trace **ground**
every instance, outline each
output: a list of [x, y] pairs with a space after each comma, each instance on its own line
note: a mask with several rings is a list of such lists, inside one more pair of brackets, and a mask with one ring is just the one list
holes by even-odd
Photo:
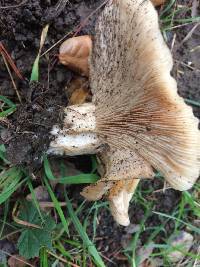
[[[105, 199], [94, 203], [83, 202], [83, 198], [79, 194], [82, 188], [81, 181], [76, 185], [63, 185], [52, 180], [54, 176], [59, 177], [78, 175], [83, 172], [91, 176], [95, 163], [94, 157], [86, 156], [62, 159], [58, 158], [42, 160], [42, 154], [47, 150], [50, 140], [49, 132], [53, 124], [61, 122], [62, 116], [62, 107], [68, 104], [67, 88], [75, 74], [58, 63], [57, 56], [60, 42], [76, 32], [78, 35], [87, 34], [94, 35], [94, 23], [99, 13], [103, 7], [99, 8], [103, 2], [99, 0], [76, 0], [72, 1], [36, 0], [21, 1], [0, 0], [0, 23], [1, 43], [13, 60], [24, 79], [20, 79], [12, 69], [12, 73], [17, 90], [21, 98], [21, 105], [5, 64], [5, 54], [0, 46], [0, 95], [9, 98], [14, 104], [7, 103], [15, 112], [6, 118], [1, 113], [0, 120], [1, 140], [0, 138], [1, 177], [0, 185], [2, 192], [0, 199], [1, 206], [0, 210], [2, 225], [0, 231], [1, 262], [9, 260], [10, 266], [19, 266], [11, 262], [11, 255], [19, 255], [22, 249], [19, 245], [19, 233], [26, 230], [28, 219], [18, 219], [23, 217], [23, 201], [30, 192], [37, 209], [41, 201], [45, 202], [46, 214], [48, 203], [53, 203], [54, 208], [49, 213], [55, 220], [57, 225], [51, 238], [53, 249], [41, 249], [38, 257], [25, 257], [24, 261], [33, 266], [65, 266], [102, 266], [95, 253], [99, 252], [106, 266], [198, 266], [192, 264], [198, 264], [199, 228], [199, 183], [189, 192], [181, 193], [172, 189], [163, 189], [163, 178], [159, 176], [151, 181], [142, 181], [132, 201], [130, 208], [130, 214], [131, 226], [125, 228], [117, 225], [111, 216]], [[195, 115], [200, 117], [200, 66], [199, 59], [200, 55], [199, 44], [200, 36], [199, 11], [194, 1], [173, 0], [158, 8], [162, 33], [173, 54], [174, 64], [172, 74], [177, 80], [180, 95], [193, 107]], [[181, 230], [190, 233], [194, 239], [192, 248], [179, 263], [170, 263], [168, 255], [172, 249], [171, 240], [173, 236], [180, 236]], [[50, 26], [42, 52], [49, 51], [40, 58], [40, 69], [39, 83], [29, 83], [33, 64], [38, 52], [42, 29], [48, 22]], [[144, 258], [141, 264], [138, 256], [143, 248], [143, 256], [147, 253], [147, 258], [153, 262], [148, 265]], [[39, 187], [48, 189], [49, 196], [46, 191], [37, 195], [35, 189]], [[5, 99], [1, 98], [1, 110], [5, 112]], [[68, 202], [67, 207], [60, 208], [57, 202], [63, 203]], [[94, 246], [95, 252], [88, 249], [87, 245]], [[149, 244], [153, 245], [153, 250], [149, 252]], [[64, 192], [69, 193], [67, 200]], [[64, 231], [69, 228], [69, 235]], [[51, 180], [44, 179], [44, 175]], [[92, 243], [88, 243], [88, 236]]]

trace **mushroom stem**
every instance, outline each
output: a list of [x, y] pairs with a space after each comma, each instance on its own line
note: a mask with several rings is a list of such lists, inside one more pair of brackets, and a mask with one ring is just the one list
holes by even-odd
[[78, 155], [85, 154], [93, 154], [97, 153], [98, 149], [101, 144], [101, 142], [94, 131], [96, 126], [95, 113], [95, 106], [91, 103], [85, 103], [87, 104], [68, 106], [70, 107], [65, 108], [64, 113], [64, 117], [63, 126], [61, 129], [59, 126], [55, 125], [50, 133], [54, 136], [54, 140], [50, 143], [50, 147], [47, 153], [54, 154], [66, 154], [70, 156], [80, 154]]
[[123, 180], [117, 182], [116, 186], [112, 188], [109, 192], [109, 194], [108, 198], [111, 212], [114, 218], [119, 224], [124, 226], [128, 226], [130, 222], [128, 213], [129, 203], [135, 191], [140, 180], [141, 179], [133, 179], [129, 181], [128, 182]]

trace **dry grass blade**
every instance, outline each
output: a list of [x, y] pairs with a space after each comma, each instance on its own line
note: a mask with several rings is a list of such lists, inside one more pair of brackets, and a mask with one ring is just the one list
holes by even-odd
[[5, 57], [4, 53], [2, 53], [2, 56], [8, 72], [13, 85], [15, 91], [20, 102], [21, 104], [21, 97], [19, 93], [16, 85], [11, 72], [9, 66]]
[[38, 229], [42, 229], [42, 227], [38, 225], [30, 223], [26, 221], [24, 221], [18, 218], [16, 213], [16, 215], [15, 215], [17, 208], [18, 204], [16, 203], [13, 209], [12, 213], [12, 217], [15, 222], [21, 225], [23, 225], [27, 227], [30, 227]]
[[59, 256], [48, 250], [47, 252], [49, 252], [47, 253], [53, 256], [59, 260], [63, 262], [68, 264], [69, 265], [73, 267], [81, 267], [77, 265], [71, 262], [70, 262], [63, 258]]
[[9, 63], [13, 70], [19, 78], [19, 79], [23, 80], [24, 79], [20, 72], [13, 61], [11, 57], [2, 43], [1, 41], [0, 43], [0, 53], [5, 56], [6, 59], [8, 63]]
[[34, 62], [32, 70], [31, 75], [30, 81], [38, 81], [39, 79], [39, 62], [41, 51], [45, 41], [47, 34], [49, 26], [49, 24], [48, 24], [43, 28], [40, 40], [40, 45], [38, 54]]

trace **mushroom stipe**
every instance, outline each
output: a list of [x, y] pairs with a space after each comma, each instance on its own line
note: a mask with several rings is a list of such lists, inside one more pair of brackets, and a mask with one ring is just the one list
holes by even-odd
[[[70, 106], [65, 109], [64, 127], [55, 126], [51, 133], [56, 137], [50, 146], [49, 153], [59, 154], [74, 155], [89, 153], [97, 153], [105, 168], [101, 173], [101, 179], [96, 183], [85, 188], [81, 194], [88, 200], [100, 199], [105, 193], [108, 197], [111, 211], [116, 221], [122, 225], [129, 225], [128, 209], [129, 203], [140, 178], [148, 178], [154, 176], [153, 168], [159, 171], [170, 185], [177, 190], [186, 190], [191, 188], [199, 176], [200, 168], [200, 134], [198, 128], [198, 119], [194, 117], [191, 107], [187, 106], [183, 100], [178, 94], [176, 81], [169, 75], [173, 65], [171, 53], [164, 41], [159, 28], [158, 17], [156, 10], [150, 1], [136, 0], [110, 0], [97, 20], [93, 42], [89, 50], [89, 61], [86, 60], [85, 70], [89, 70], [90, 87], [93, 95], [92, 103]], [[84, 47], [85, 43], [79, 43], [80, 47]], [[90, 37], [82, 37], [82, 41], [86, 38]], [[69, 42], [73, 42], [72, 38]]]

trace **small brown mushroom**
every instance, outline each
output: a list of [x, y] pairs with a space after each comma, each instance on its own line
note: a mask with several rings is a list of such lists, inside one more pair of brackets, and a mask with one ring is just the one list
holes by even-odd
[[86, 35], [87, 36], [80, 36], [68, 39], [61, 46], [59, 52], [59, 59], [61, 63], [67, 66], [71, 69], [78, 72], [83, 75], [88, 76], [88, 71], [89, 73], [88, 66], [88, 58], [90, 54], [92, 43], [90, 36]]
[[50, 152], [71, 155], [89, 153], [99, 153], [101, 159], [104, 164], [104, 172], [101, 179], [97, 184], [86, 187], [82, 194], [90, 200], [99, 199], [102, 195], [107, 193], [112, 213], [114, 217], [120, 224], [125, 225], [129, 224], [128, 213], [129, 201], [140, 178], [145, 177], [151, 177], [153, 174], [151, 166], [159, 171], [174, 189], [186, 190], [192, 187], [200, 173], [200, 134], [198, 128], [198, 119], [194, 117], [192, 110], [177, 93], [177, 84], [170, 74], [172, 67], [172, 59], [170, 51], [167, 47], [160, 32], [157, 13], [150, 1], [136, 0], [110, 0], [97, 21], [95, 31], [93, 46], [89, 61], [90, 86], [93, 94], [92, 103], [67, 107], [63, 129], [57, 127], [52, 131], [56, 139], [51, 143]]

